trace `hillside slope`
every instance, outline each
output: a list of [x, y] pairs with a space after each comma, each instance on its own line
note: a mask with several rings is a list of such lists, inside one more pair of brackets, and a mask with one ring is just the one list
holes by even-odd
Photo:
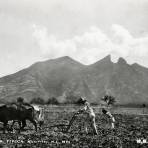
[[123, 58], [119, 58], [118, 63], [113, 63], [109, 54], [108, 56], [97, 62], [93, 64], [87, 66], [80, 63], [67, 56], [59, 58], [36, 63], [27, 68], [20, 71], [14, 74], [10, 75], [0, 78], [0, 101], [7, 102], [15, 100], [19, 96], [23, 96], [29, 102], [32, 98], [37, 97], [41, 97], [46, 100], [50, 97], [55, 97], [59, 98], [65, 97], [69, 95], [83, 96], [87, 98], [91, 102], [99, 102], [101, 97], [106, 94], [114, 95], [117, 99], [118, 104], [129, 104], [148, 103], [148, 69], [137, 64], [129, 65]]

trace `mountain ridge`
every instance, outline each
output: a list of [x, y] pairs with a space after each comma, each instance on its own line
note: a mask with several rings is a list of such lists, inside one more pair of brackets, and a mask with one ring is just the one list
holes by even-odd
[[51, 97], [55, 97], [60, 98], [72, 95], [75, 96], [82, 96], [87, 98], [91, 102], [98, 103], [103, 95], [107, 94], [114, 95], [117, 99], [117, 104], [129, 104], [134, 102], [137, 103], [148, 103], [148, 94], [147, 90], [148, 86], [148, 68], [140, 66], [139, 64], [128, 64], [125, 59], [121, 58], [118, 59], [117, 63], [112, 63], [110, 54], [102, 59], [90, 65], [84, 65], [78, 62], [70, 57], [66, 56], [58, 58], [45, 61], [38, 62], [34, 64], [27, 68], [10, 75], [0, 78], [0, 94], [1, 96], [0, 101], [6, 102], [10, 102], [16, 100], [16, 97], [21, 96], [25, 98], [27, 102], [30, 102], [32, 98], [36, 97], [40, 97], [46, 100]]

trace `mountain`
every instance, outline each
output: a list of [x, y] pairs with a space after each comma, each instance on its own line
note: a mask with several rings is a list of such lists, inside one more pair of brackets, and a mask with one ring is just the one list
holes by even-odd
[[40, 97], [46, 100], [51, 97], [55, 97], [59, 99], [59, 101], [66, 101], [70, 102], [74, 100], [63, 100], [68, 96], [83, 96], [87, 98], [91, 102], [99, 103], [100, 99], [103, 95], [108, 94], [115, 96], [118, 104], [135, 104], [148, 103], [148, 90], [147, 92], [148, 84], [148, 69], [137, 64], [129, 65], [123, 58], [119, 58], [117, 63], [113, 63], [111, 60], [110, 54], [101, 60], [93, 64], [87, 66], [80, 63], [67, 56], [55, 59], [48, 60], [43, 62], [38, 62], [25, 69], [22, 70], [14, 74], [10, 75], [0, 78], [0, 102], [10, 102], [16, 100], [17, 97], [20, 96], [24, 97], [29, 103], [33, 97]]

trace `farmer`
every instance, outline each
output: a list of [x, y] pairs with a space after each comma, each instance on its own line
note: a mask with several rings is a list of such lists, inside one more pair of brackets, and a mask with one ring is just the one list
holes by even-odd
[[80, 113], [81, 114], [82, 113], [85, 117], [85, 123], [84, 121], [85, 127], [85, 131], [88, 132], [87, 126], [89, 123], [92, 129], [93, 129], [93, 133], [96, 135], [98, 135], [97, 129], [96, 126], [95, 118], [95, 114], [92, 108], [91, 107], [89, 102], [86, 102], [88, 101], [82, 98], [82, 105], [83, 103], [84, 107], [78, 111], [78, 115]]
[[114, 129], [115, 127], [115, 119], [110, 112], [103, 108], [102, 109], [102, 113], [108, 116], [109, 116], [109, 117], [111, 120], [111, 128]]
[[24, 98], [20, 97], [18, 97], [17, 99], [16, 106], [17, 104], [17, 109], [20, 110], [24, 109], [23, 108], [22, 106], [24, 102]]
[[32, 107], [29, 103], [24, 102], [24, 98], [20, 97], [18, 97], [17, 100], [16, 104], [19, 110], [22, 110], [25, 106]]

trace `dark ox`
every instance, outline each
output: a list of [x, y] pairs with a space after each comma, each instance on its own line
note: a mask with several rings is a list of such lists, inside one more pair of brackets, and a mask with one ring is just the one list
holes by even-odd
[[[27, 106], [29, 105], [26, 106], [25, 104], [22, 105], [26, 108], [30, 107], [28, 108], [32, 108], [32, 109], [34, 112], [34, 120], [37, 121], [35, 122], [39, 124], [39, 128], [41, 129], [41, 127], [44, 123], [44, 109], [39, 107], [40, 106], [34, 105], [33, 106], [31, 105]], [[25, 129], [24, 128], [26, 125], [26, 120], [24, 120], [22, 121], [22, 125], [21, 129]], [[13, 120], [13, 122], [11, 126], [12, 129], [14, 124], [16, 122], [18, 122], [20, 124], [18, 120]]]
[[[22, 107], [18, 109], [18, 106], [15, 104], [9, 104], [11, 105], [6, 105], [0, 106], [0, 122], [3, 122], [3, 126], [4, 126], [3, 130], [4, 134], [7, 126], [8, 121], [15, 120], [17, 120], [19, 124], [20, 128], [20, 129], [23, 128], [26, 124], [26, 120], [28, 120], [32, 123], [33, 123], [34, 126], [36, 131], [37, 131], [37, 125], [35, 120], [34, 109], [33, 107], [27, 107], [29, 108], [23, 107]], [[21, 121], [22, 122], [22, 126], [21, 128]]]

